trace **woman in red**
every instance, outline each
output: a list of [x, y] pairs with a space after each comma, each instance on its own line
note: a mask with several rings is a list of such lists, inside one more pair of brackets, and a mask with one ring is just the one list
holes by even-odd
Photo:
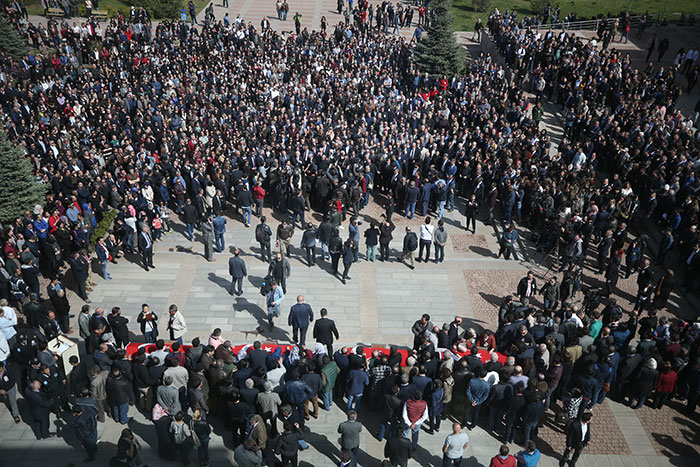
[[672, 394], [673, 394], [678, 377], [677, 373], [672, 369], [670, 361], [666, 361], [662, 370], [661, 370], [654, 395], [653, 407], [656, 409], [661, 409]]

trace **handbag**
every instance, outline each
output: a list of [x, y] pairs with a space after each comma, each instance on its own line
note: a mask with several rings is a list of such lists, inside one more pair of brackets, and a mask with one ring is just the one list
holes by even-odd
[[194, 447], [200, 447], [201, 445], [201, 441], [199, 437], [196, 433], [194, 427], [195, 421], [191, 419], [190, 424], [190, 429], [192, 441]]

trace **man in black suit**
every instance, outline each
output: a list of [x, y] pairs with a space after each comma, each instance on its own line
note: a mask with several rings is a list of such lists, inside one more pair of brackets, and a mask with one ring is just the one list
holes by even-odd
[[313, 333], [313, 337], [320, 343], [326, 345], [327, 349], [327, 354], [331, 356], [333, 355], [333, 347], [334, 337], [339, 340], [339, 333], [333, 320], [326, 317], [328, 313], [326, 308], [320, 309], [321, 318], [315, 322]]
[[639, 295], [639, 292], [646, 286], [647, 282], [654, 283], [653, 273], [650, 266], [650, 260], [645, 258], [642, 262], [642, 267], [639, 272], [637, 277], [637, 281], [638, 289], [637, 295]]
[[235, 249], [233, 257], [229, 259], [229, 272], [232, 278], [230, 294], [239, 296], [243, 294], [242, 285], [243, 280], [247, 275], [247, 269], [244, 260], [240, 256], [240, 249]]
[[143, 261], [146, 272], [151, 268], [156, 268], [153, 264], [153, 242], [148, 226], [144, 225], [138, 239], [138, 246], [143, 258]]
[[90, 303], [90, 301], [87, 294], [86, 283], [89, 273], [89, 266], [87, 262], [78, 252], [74, 252], [69, 262], [71, 266], [71, 270], [78, 286], [78, 294], [86, 303]]
[[566, 448], [560, 461], [559, 465], [562, 467], [566, 464], [570, 452], [573, 450], [574, 452], [569, 464], [570, 467], [574, 467], [584, 447], [589, 444], [591, 436], [591, 430], [590, 421], [592, 417], [592, 413], [588, 412], [583, 414], [580, 420], [575, 420], [569, 423], [567, 429]]
[[49, 432], [49, 414], [53, 405], [52, 399], [45, 393], [41, 391], [41, 383], [36, 380], [30, 383], [30, 386], [25, 389], [24, 396], [30, 408], [31, 418], [31, 427], [37, 439], [49, 438], [55, 435]]
[[128, 326], [129, 319], [122, 316], [120, 307], [113, 307], [110, 316], [108, 317], [108, 321], [112, 329], [112, 333], [118, 346], [124, 348], [128, 345], [130, 341], [129, 337]]
[[608, 230], [598, 246], [598, 274], [603, 274], [606, 268], [607, 264], [607, 260], [609, 259], [613, 241], [612, 235], [612, 231]]
[[248, 358], [250, 362], [250, 366], [255, 372], [258, 368], [262, 368], [266, 369], [266, 363], [268, 355], [267, 351], [261, 348], [261, 341], [255, 341], [253, 345], [253, 349], [248, 352]]

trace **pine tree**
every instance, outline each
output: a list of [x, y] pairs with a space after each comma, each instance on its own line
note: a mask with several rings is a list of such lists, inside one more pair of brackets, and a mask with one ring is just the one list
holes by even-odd
[[432, 12], [431, 19], [426, 31], [427, 33], [416, 46], [414, 50], [414, 60], [422, 74], [426, 72], [432, 77], [451, 76], [460, 72], [464, 64], [464, 52], [461, 46], [457, 43], [452, 26], [454, 19], [450, 11], [452, 4], [452, 0], [435, 0], [430, 3]]
[[29, 160], [25, 158], [21, 149], [13, 145], [8, 139], [4, 130], [0, 130], [0, 221], [6, 222], [11, 221], [21, 216], [26, 209], [31, 209], [37, 204], [43, 204], [46, 186], [39, 183], [33, 173], [33, 167]]
[[4, 14], [0, 14], [0, 50], [1, 52], [14, 58], [23, 58], [28, 52], [28, 48], [27, 41], [19, 35], [17, 31], [8, 21]]

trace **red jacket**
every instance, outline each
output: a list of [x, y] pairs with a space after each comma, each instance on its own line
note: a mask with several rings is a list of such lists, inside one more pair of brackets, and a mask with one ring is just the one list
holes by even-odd
[[499, 455], [493, 457], [489, 466], [490, 467], [516, 467], [516, 459], [513, 455], [508, 455], [505, 459]]
[[676, 383], [678, 379], [677, 373], [672, 370], [668, 373], [663, 373], [662, 371], [659, 375], [659, 379], [656, 388], [657, 391], [663, 393], [669, 393], [673, 392]]

